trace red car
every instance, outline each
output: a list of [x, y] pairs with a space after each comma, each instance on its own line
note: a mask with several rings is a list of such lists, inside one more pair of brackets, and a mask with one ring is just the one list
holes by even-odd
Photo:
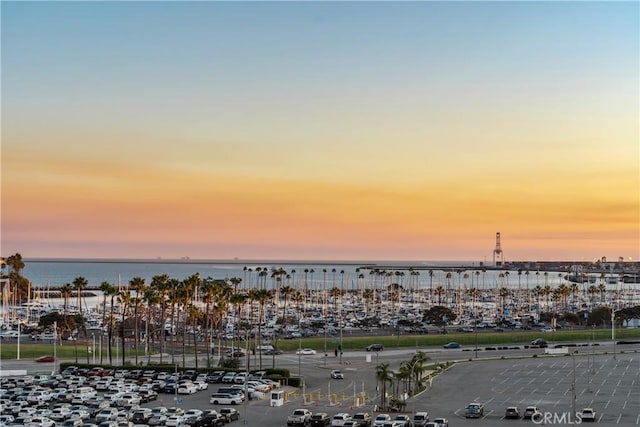
[[102, 377], [103, 376], [107, 376], [108, 374], [108, 372], [102, 368], [98, 367], [94, 367], [96, 368], [92, 368], [86, 375], [87, 377], [94, 376]]
[[55, 361], [55, 358], [52, 356], [48, 355], [46, 356], [42, 356], [36, 359], [35, 361], [41, 363], [51, 363]]

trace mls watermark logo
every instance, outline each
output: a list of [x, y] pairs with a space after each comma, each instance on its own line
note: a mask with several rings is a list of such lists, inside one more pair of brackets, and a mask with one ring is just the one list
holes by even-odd
[[570, 412], [537, 412], [531, 417], [532, 423], [539, 425], [575, 425], [582, 424], [583, 420], [582, 413], [578, 412], [574, 414]]

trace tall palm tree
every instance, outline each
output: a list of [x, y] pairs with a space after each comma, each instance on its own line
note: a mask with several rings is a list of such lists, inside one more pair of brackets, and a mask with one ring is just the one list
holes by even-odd
[[132, 296], [128, 290], [124, 290], [118, 293], [118, 301], [120, 306], [121, 314], [121, 327], [120, 334], [121, 332], [122, 355], [122, 365], [125, 366], [125, 358], [126, 348], [125, 333], [127, 311], [132, 301]]
[[[101, 326], [104, 327], [106, 324], [107, 313], [106, 308], [106, 303], [107, 299], [110, 295], [114, 286], [107, 281], [103, 281], [99, 288], [103, 295], [102, 312], [102, 322]], [[100, 351], [100, 362], [102, 365], [103, 359], [103, 355]], [[103, 338], [103, 332], [101, 332], [100, 337]]]
[[[254, 289], [249, 292], [249, 295], [252, 300], [258, 302], [259, 307], [258, 326], [258, 334], [256, 346], [262, 346], [262, 326], [264, 315], [264, 309], [266, 302], [272, 298], [271, 292], [266, 289]], [[259, 368], [262, 369], [262, 352], [259, 352]]]
[[286, 329], [286, 322], [287, 304], [288, 300], [293, 293], [294, 291], [293, 287], [289, 286], [290, 285], [285, 285], [280, 288], [280, 293], [283, 297], [282, 323], [283, 329]]
[[442, 296], [445, 295], [446, 291], [443, 286], [441, 286], [441, 285], [437, 287], [434, 292], [435, 294], [438, 298], [438, 305], [440, 306], [442, 303]]
[[[77, 294], [77, 298], [79, 313], [79, 320], [81, 323], [82, 328], [85, 339], [87, 338], [87, 332], [86, 323], [83, 312], [82, 307], [82, 292], [88, 285], [87, 279], [81, 276], [77, 276], [72, 283], [73, 283], [73, 287]], [[89, 363], [89, 352], [86, 352], [87, 364]], [[77, 339], [75, 343], [76, 347], [76, 359], [77, 357]]]
[[386, 396], [387, 384], [392, 384], [393, 380], [393, 373], [390, 368], [388, 363], [383, 363], [376, 366], [376, 375], [377, 381], [381, 384], [380, 391], [381, 389], [380, 402], [380, 409], [383, 410], [386, 408]]
[[[145, 327], [145, 351], [147, 355], [147, 364], [151, 363], [152, 338], [157, 336], [159, 328], [161, 332], [164, 332], [164, 325], [157, 326], [153, 332], [149, 329], [154, 318], [153, 314], [155, 310], [154, 309], [161, 305], [161, 296], [155, 287], [148, 287], [144, 289], [143, 302], [146, 306]], [[157, 321], [153, 323], [157, 325]]]
[[[195, 369], [198, 370], [198, 360], [197, 331], [197, 326], [199, 322], [203, 317], [203, 314], [199, 307], [193, 304], [189, 304], [186, 310], [185, 317], [186, 315], [185, 322], [186, 324], [190, 320], [192, 330], [193, 340], [193, 346], [195, 365]], [[186, 340], [186, 337], [183, 339]]]
[[[199, 273], [196, 273], [183, 280], [181, 288], [182, 292], [181, 297], [181, 301], [183, 308], [183, 328], [182, 351], [182, 363], [183, 367], [186, 367], [186, 347], [189, 306], [193, 304], [192, 297], [195, 293], [196, 289], [199, 289], [201, 285], [201, 279]], [[197, 333], [194, 329], [193, 334]]]
[[131, 299], [133, 304], [134, 328], [134, 343], [135, 361], [135, 365], [138, 366], [139, 333], [139, 319], [138, 312], [139, 306], [142, 301], [141, 295], [143, 294], [146, 288], [145, 283], [145, 279], [140, 277], [133, 277], [129, 282], [129, 286], [131, 290], [135, 292], [135, 297]]
[[160, 307], [160, 319], [159, 323], [160, 343], [160, 354], [159, 363], [163, 364], [163, 354], [166, 350], [166, 339], [165, 318], [169, 297], [171, 281], [170, 277], [166, 274], [153, 276], [149, 287], [154, 290]]
[[110, 309], [108, 329], [108, 348], [109, 364], [113, 365], [112, 351], [112, 347], [114, 324], [114, 299], [118, 294], [118, 290], [116, 286], [111, 286], [105, 290], [105, 295], [110, 296]]
[[74, 287], [69, 283], [64, 284], [60, 289], [61, 298], [63, 298], [63, 310], [65, 315], [69, 315], [68, 304], [69, 298], [73, 293]]
[[[236, 318], [237, 326], [234, 330], [234, 337], [239, 336], [242, 326], [242, 310], [244, 305], [247, 301], [248, 297], [247, 293], [243, 292], [236, 292], [231, 295], [229, 299], [230, 304], [234, 306], [236, 310]], [[247, 372], [250, 368], [250, 358], [247, 352]], [[247, 341], [247, 349], [248, 347], [248, 339]]]
[[211, 317], [211, 308], [215, 300], [215, 286], [212, 278], [203, 279], [201, 291], [202, 297], [205, 304], [205, 311], [204, 315], [205, 323], [205, 329], [207, 345], [207, 368], [211, 368], [211, 356], [212, 340], [213, 336], [211, 324], [213, 323]]

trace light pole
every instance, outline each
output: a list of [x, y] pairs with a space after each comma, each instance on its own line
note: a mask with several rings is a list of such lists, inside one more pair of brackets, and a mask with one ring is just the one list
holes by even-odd
[[573, 376], [571, 389], [572, 397], [572, 407], [571, 405], [572, 411], [571, 418], [575, 417], [576, 415], [576, 377], [575, 356], [576, 351], [572, 352], [571, 354], [572, 358], [573, 370]]
[[615, 311], [612, 306], [611, 317], [611, 331], [612, 329], [611, 335], [613, 343], [613, 360], [616, 360], [616, 349], [615, 328], [615, 317], [616, 311]]

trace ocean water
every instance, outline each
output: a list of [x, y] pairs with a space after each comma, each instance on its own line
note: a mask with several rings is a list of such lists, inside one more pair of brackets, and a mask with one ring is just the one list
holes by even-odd
[[[197, 273], [203, 278], [221, 279], [238, 278], [242, 279], [239, 289], [259, 287], [271, 288], [287, 284], [297, 289], [321, 290], [336, 287], [344, 289], [379, 288], [393, 282], [398, 283], [406, 289], [417, 290], [440, 286], [452, 288], [475, 288], [486, 290], [502, 287], [525, 290], [548, 285], [554, 288], [565, 281], [566, 272], [546, 271], [529, 271], [528, 276], [525, 272], [497, 270], [483, 270], [478, 263], [466, 262], [398, 262], [374, 261], [370, 262], [266, 261], [208, 261], [186, 260], [84, 260], [62, 259], [25, 259], [24, 276], [31, 281], [33, 290], [58, 287], [71, 282], [78, 276], [84, 277], [90, 285], [96, 287], [106, 281], [114, 285], [126, 286], [133, 277], [142, 277], [148, 285], [154, 276], [164, 274], [176, 279], [181, 280]], [[637, 284], [619, 283], [606, 283], [607, 289], [624, 291], [637, 295], [639, 289]], [[104, 301], [100, 291], [92, 291], [95, 296], [84, 298], [85, 308], [98, 306]], [[271, 276], [271, 270], [283, 268], [290, 277], [279, 284]], [[62, 305], [63, 299], [43, 297], [48, 304]], [[373, 273], [376, 268], [388, 272], [387, 276]], [[591, 283], [579, 284], [583, 292]], [[259, 278], [258, 271], [267, 271], [266, 275]]]
[[[409, 261], [405, 262], [373, 261], [246, 261], [150, 260], [85, 260], [63, 259], [26, 259], [23, 274], [36, 287], [57, 287], [72, 282], [78, 276], [84, 277], [91, 286], [97, 286], [106, 281], [112, 284], [125, 286], [133, 277], [142, 277], [148, 285], [154, 276], [164, 274], [176, 279], [181, 280], [197, 273], [203, 278], [221, 279], [238, 278], [242, 279], [241, 287], [263, 286], [269, 288], [278, 285], [271, 277], [272, 269], [283, 269], [292, 277], [286, 281], [293, 286], [306, 286], [316, 289], [335, 286], [348, 289], [380, 283], [383, 279], [372, 273], [376, 267], [392, 273], [400, 272], [393, 277], [393, 281], [414, 289], [441, 286], [457, 286], [461, 284], [468, 288], [493, 288], [498, 287], [521, 288], [550, 285], [555, 287], [564, 281], [565, 272], [554, 272], [530, 271], [528, 275], [516, 270], [510, 272], [491, 270], [483, 271], [478, 263], [455, 261]], [[267, 275], [259, 279], [258, 272], [267, 270]], [[414, 268], [413, 275], [409, 268]], [[358, 279], [361, 274], [364, 278]]]

